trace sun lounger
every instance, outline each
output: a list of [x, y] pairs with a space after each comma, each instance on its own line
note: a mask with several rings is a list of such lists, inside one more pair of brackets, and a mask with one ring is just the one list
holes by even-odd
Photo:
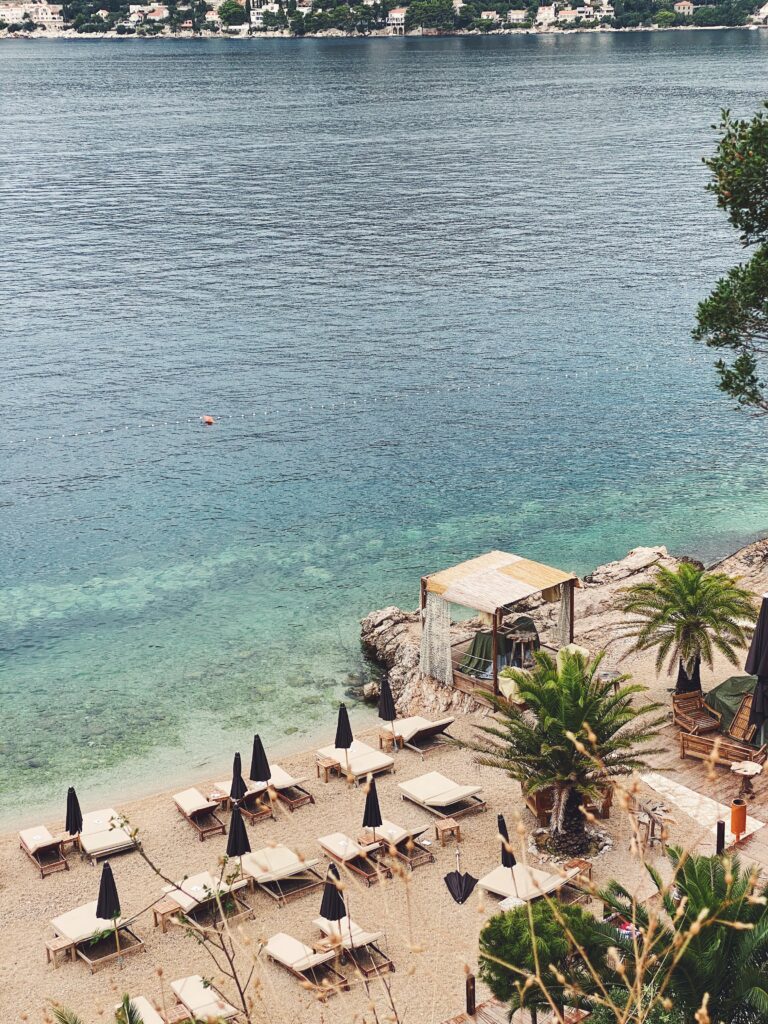
[[[237, 890], [245, 887], [248, 883], [247, 878], [239, 878], [229, 883], [224, 877], [204, 871], [185, 879], [176, 886], [163, 886], [166, 901], [176, 904], [178, 912], [191, 917], [199, 910], [206, 911], [217, 909], [220, 900], [229, 922], [251, 917], [253, 912], [251, 907], [237, 895]], [[155, 924], [162, 923], [156, 913]], [[233, 913], [226, 912], [233, 909]]]
[[336, 992], [348, 990], [349, 986], [345, 977], [335, 970], [332, 965], [336, 958], [336, 950], [332, 948], [318, 952], [286, 933], [278, 933], [270, 938], [264, 948], [267, 957], [287, 970], [304, 984], [309, 983], [317, 997], [323, 1001]]
[[[120, 956], [126, 955], [144, 948], [144, 944], [120, 917], [116, 921], [100, 919], [96, 915], [97, 901], [93, 901], [53, 919], [51, 924], [56, 936], [69, 942], [76, 952], [89, 966], [92, 973], [100, 966]], [[116, 926], [119, 932], [119, 951], [115, 935]], [[95, 941], [97, 935], [102, 937]]]
[[[141, 1024], [165, 1024], [164, 1018], [160, 1014], [144, 996], [136, 996], [129, 999], [132, 1005], [138, 1013], [141, 1019]], [[122, 1008], [122, 1003], [115, 1006], [115, 1012]]]
[[422, 758], [431, 747], [439, 744], [441, 738], [446, 735], [447, 728], [456, 720], [452, 717], [447, 717], [434, 722], [420, 716], [414, 716], [395, 721], [394, 726], [395, 735], [401, 744], [421, 754]]
[[[244, 796], [238, 803], [241, 813], [252, 823], [275, 817], [267, 791], [267, 785], [262, 782], [249, 782]], [[210, 799], [215, 800], [227, 808], [231, 803], [230, 791], [231, 783], [224, 781], [215, 783]]]
[[137, 842], [124, 827], [119, 824], [121, 815], [111, 807], [102, 810], [90, 812], [83, 815], [83, 825], [79, 840], [81, 851], [95, 863], [99, 859], [137, 848]]
[[304, 779], [296, 779], [278, 765], [270, 765], [271, 775], [268, 786], [276, 791], [278, 797], [288, 808], [292, 812], [298, 808], [307, 804], [314, 804], [315, 800], [311, 793], [302, 785]]
[[420, 843], [419, 838], [429, 829], [428, 825], [406, 829], [387, 820], [383, 820], [381, 826], [374, 830], [369, 828], [365, 830], [366, 838], [371, 842], [383, 840], [386, 851], [403, 861], [411, 870], [423, 864], [434, 862], [435, 858], [431, 851]]
[[226, 833], [226, 826], [215, 813], [218, 808], [218, 802], [207, 799], [198, 789], [193, 787], [185, 790], [174, 795], [173, 799], [179, 811], [188, 822], [196, 829], [200, 842], [210, 835]]
[[62, 870], [69, 870], [69, 865], [63, 852], [63, 840], [54, 838], [45, 826], [39, 826], [19, 832], [20, 847], [33, 862], [40, 873], [41, 878], [45, 878], [49, 874]]
[[238, 1018], [238, 1011], [222, 997], [215, 987], [205, 982], [201, 976], [195, 975], [171, 982], [171, 988], [180, 1004], [187, 1010], [195, 1021], [206, 1022], [218, 1022], [222, 1020], [230, 1020]]
[[358, 740], [353, 740], [352, 746], [347, 750], [330, 746], [319, 749], [316, 754], [320, 757], [335, 760], [340, 766], [340, 772], [345, 776], [353, 779], [357, 782], [371, 775], [394, 770], [395, 761], [392, 757]]
[[324, 880], [314, 869], [321, 862], [317, 859], [303, 861], [296, 852], [283, 845], [277, 845], [244, 855], [240, 860], [243, 875], [282, 905], [290, 900], [322, 887]]
[[408, 799], [439, 817], [450, 817], [454, 818], [486, 810], [488, 805], [478, 795], [481, 791], [481, 786], [461, 786], [437, 772], [432, 772], [399, 784], [404, 799]]
[[314, 922], [324, 936], [336, 943], [350, 956], [361, 973], [368, 977], [395, 970], [394, 964], [385, 952], [381, 949], [379, 944], [384, 937], [384, 932], [367, 932], [346, 916], [339, 921], [331, 921], [320, 916]]
[[381, 850], [383, 839], [365, 846], [361, 846], [345, 834], [336, 832], [319, 838], [318, 842], [329, 857], [364, 880], [368, 886], [383, 877], [390, 878], [392, 873], [389, 868], [373, 859], [373, 854]]
[[560, 889], [578, 876], [580, 872], [579, 867], [573, 867], [560, 872], [550, 872], [519, 863], [511, 869], [500, 865], [478, 881], [478, 889], [515, 901], [528, 902]]

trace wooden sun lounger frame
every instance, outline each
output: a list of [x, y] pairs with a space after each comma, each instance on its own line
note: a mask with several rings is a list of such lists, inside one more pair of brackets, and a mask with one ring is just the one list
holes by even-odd
[[369, 888], [381, 878], [388, 879], [392, 878], [392, 872], [390, 868], [372, 855], [378, 851], [373, 851], [344, 860], [340, 859], [324, 846], [320, 847], [327, 857], [338, 864], [340, 868], [348, 870], [362, 879]]
[[[321, 1002], [325, 1002], [329, 997], [339, 991], [349, 991], [350, 986], [345, 976], [339, 972], [328, 962], [322, 963], [303, 972], [297, 970], [271, 955], [266, 948], [264, 951], [268, 959], [287, 971], [296, 978], [304, 985], [310, 985], [314, 993]], [[331, 986], [322, 985], [314, 975], [325, 972], [331, 975], [333, 982]]]
[[[238, 890], [231, 889], [219, 894], [220, 901], [225, 913], [226, 923], [232, 923], [253, 918], [255, 910], [238, 894]], [[200, 902], [188, 912], [179, 907], [179, 915], [182, 919], [186, 917], [199, 924], [195, 915], [198, 911], [203, 914], [218, 911], [219, 903], [215, 893]], [[226, 906], [229, 899], [235, 903], [236, 913], [226, 914]], [[217, 915], [211, 924], [217, 931], [225, 925]], [[172, 895], [167, 898], [172, 899]]]
[[[343, 949], [342, 962], [346, 956], [354, 963], [355, 967], [366, 979], [378, 976], [387, 972], [395, 973], [395, 965], [388, 955], [375, 943], [369, 943], [364, 946]], [[381, 959], [377, 962], [374, 955]]]
[[[217, 805], [216, 801], [211, 801], [210, 806], [188, 814], [177, 804], [175, 804], [181, 815], [194, 827], [198, 834], [198, 838], [202, 842], [208, 837], [217, 834], [226, 834], [226, 825], [218, 816], [215, 812]], [[213, 823], [205, 825], [198, 818], [208, 817], [213, 819]]]
[[410, 837], [399, 841], [401, 842], [393, 847], [387, 847], [385, 853], [393, 850], [396, 857], [400, 860], [412, 871], [417, 867], [425, 864], [435, 862], [435, 857], [431, 850], [421, 844], [417, 838]]
[[[181, 1006], [190, 1015], [184, 1019], [185, 1024], [187, 1021], [191, 1022], [197, 1020], [191, 1010], [190, 1012], [187, 1006], [175, 992], [173, 994], [175, 1001], [172, 1008], [174, 1010]], [[208, 982], [207, 986], [211, 992], [223, 1002], [231, 1006], [216, 986]], [[240, 1022], [243, 1020], [242, 1015], [238, 1012], [233, 1016], [229, 1016], [225, 1021]], [[222, 1017], [222, 1022], [226, 1019]]]
[[314, 796], [300, 784], [294, 783], [293, 785], [283, 788], [275, 790], [278, 799], [285, 804], [290, 812], [292, 813], [297, 809], [307, 804], [315, 804]]
[[[323, 887], [325, 880], [314, 868], [307, 868], [299, 872], [281, 879], [274, 879], [266, 882], [262, 882], [252, 878], [250, 880], [254, 887], [257, 886], [278, 903], [278, 906], [283, 907], [293, 900], [304, 896]], [[284, 891], [283, 886], [288, 883], [303, 883], [294, 891]]]
[[710, 708], [705, 702], [701, 690], [692, 692], [672, 695], [673, 715], [673, 723], [688, 734], [699, 735], [719, 730], [721, 723], [721, 713]]
[[248, 794], [241, 800], [237, 802], [243, 816], [252, 824], [270, 819], [275, 820], [274, 810], [267, 790], [257, 792]]
[[[440, 747], [444, 739], [453, 739], [447, 731], [451, 725], [447, 724], [442, 726], [438, 725], [434, 725], [429, 728], [422, 729], [413, 736], [410, 741], [403, 741], [403, 746], [419, 754], [423, 761], [428, 753], [432, 752]], [[417, 740], [426, 740], [426, 746], [419, 746]]]
[[127, 925], [119, 928], [120, 937], [127, 935], [136, 941], [132, 944], [125, 947], [121, 944], [118, 952], [113, 934], [109, 931], [105, 932], [103, 941], [111, 942], [115, 947], [112, 952], [94, 960], [85, 953], [82, 947], [89, 948], [92, 943], [90, 939], [83, 940], [74, 944], [76, 953], [89, 967], [92, 974], [105, 965], [119, 958], [141, 951], [146, 951], [145, 943]]
[[[64, 853], [64, 840], [58, 839], [39, 847], [32, 852], [20, 838], [20, 847], [35, 865], [40, 874], [41, 879], [62, 870], [69, 870], [69, 864]], [[40, 853], [55, 851], [58, 855], [56, 859], [46, 863], [42, 862], [39, 858]]]

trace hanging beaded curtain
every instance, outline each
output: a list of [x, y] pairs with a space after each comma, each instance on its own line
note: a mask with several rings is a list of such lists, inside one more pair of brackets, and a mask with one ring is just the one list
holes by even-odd
[[561, 591], [558, 624], [561, 646], [566, 646], [570, 643], [571, 627], [570, 584], [561, 584]]
[[453, 679], [450, 646], [450, 622], [449, 605], [437, 594], [428, 592], [426, 596], [426, 610], [423, 624], [420, 657], [420, 672], [451, 686]]

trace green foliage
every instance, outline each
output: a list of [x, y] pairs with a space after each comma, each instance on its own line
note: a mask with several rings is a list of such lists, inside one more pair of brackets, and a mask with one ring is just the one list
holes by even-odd
[[[713, 176], [707, 188], [716, 195], [718, 207], [725, 210], [732, 225], [739, 233], [743, 246], [758, 245], [757, 250], [749, 261], [736, 267], [718, 281], [712, 293], [698, 307], [693, 338], [717, 350], [730, 350], [733, 354], [731, 361], [721, 358], [715, 363], [719, 378], [719, 388], [741, 406], [763, 414], [768, 413], [768, 382], [765, 377], [765, 361], [768, 354], [768, 209], [768, 113], [761, 111], [750, 120], [733, 119], [728, 111], [724, 111], [718, 127], [721, 135], [715, 156], [704, 161]], [[744, 12], [742, 3], [736, 3], [737, 14]]]
[[226, 0], [218, 7], [218, 15], [223, 25], [228, 26], [238, 26], [244, 24], [247, 20], [247, 15], [243, 6], [235, 0]]
[[451, 30], [454, 26], [454, 12], [451, 0], [416, 0], [407, 7], [405, 23], [406, 31], [418, 27]]
[[617, 1017], [616, 1011], [609, 1006], [598, 1005], [593, 1008], [589, 1020], [589, 1024], [617, 1024], [618, 1019], [624, 1024], [685, 1024], [685, 1019], [681, 1010], [674, 1006], [668, 1009], [662, 1006], [652, 988], [644, 991], [640, 1005], [638, 1007], [636, 996], [625, 988], [614, 987], [609, 990], [609, 997], [614, 1006], [620, 1008], [621, 1016]]
[[[605, 928], [589, 913], [579, 906], [562, 904], [557, 901], [541, 900], [495, 916], [485, 925], [480, 936], [480, 974], [495, 996], [514, 1010], [525, 1006], [534, 1013], [537, 1006], [550, 1006], [541, 986], [549, 993], [556, 1005], [565, 1005], [565, 992], [570, 986], [586, 993], [593, 985], [587, 964], [598, 971], [604, 969], [605, 951], [608, 945]], [[538, 982], [526, 986], [526, 980], [533, 975]], [[574, 1000], [571, 996], [567, 1001], [573, 1006]], [[558, 973], [565, 981], [559, 980]]]
[[57, 1024], [84, 1024], [83, 1019], [73, 1012], [64, 1008], [53, 1008], [53, 1017]]
[[739, 587], [734, 579], [726, 574], [709, 572], [691, 563], [683, 563], [673, 570], [661, 566], [652, 580], [636, 584], [626, 589], [620, 599], [619, 606], [622, 611], [635, 617], [628, 625], [628, 634], [636, 638], [634, 648], [639, 651], [656, 649], [656, 670], [660, 670], [668, 658], [670, 672], [681, 662], [690, 676], [699, 660], [712, 667], [714, 651], [719, 651], [734, 665], [738, 660], [737, 650], [746, 646], [755, 616], [754, 599], [749, 592]]
[[528, 706], [525, 711], [499, 697], [493, 701], [498, 714], [493, 724], [476, 727], [483, 739], [466, 745], [477, 753], [477, 762], [502, 769], [533, 793], [551, 788], [555, 794], [550, 829], [554, 842], [573, 853], [585, 845], [584, 818], [579, 808], [582, 801], [601, 800], [609, 780], [647, 768], [645, 758], [657, 750], [646, 746], [656, 735], [665, 718], [659, 716], [641, 723], [641, 719], [662, 709], [658, 703], [635, 703], [634, 698], [647, 689], [639, 685], [627, 685], [614, 692], [613, 685], [596, 678], [602, 655], [589, 662], [576, 653], [561, 652], [562, 668], [545, 652], [536, 652], [532, 671], [510, 670], [518, 687], [520, 699]]
[[128, 995], [124, 995], [121, 1003], [115, 1013], [115, 1018], [116, 1024], [143, 1024], [143, 1019], [139, 1011]]
[[[768, 1024], [768, 889], [757, 884], [757, 876], [742, 868], [737, 858], [708, 857], [684, 854], [680, 849], [670, 847], [669, 856], [675, 868], [675, 899], [669, 887], [665, 888], [657, 871], [648, 864], [647, 869], [663, 895], [663, 905], [669, 921], [648, 933], [648, 910], [634, 902], [626, 890], [614, 881], [601, 895], [607, 906], [636, 922], [645, 934], [653, 959], [657, 988], [664, 980], [675, 1005], [682, 1011], [685, 1024], [695, 1024], [705, 993], [709, 996], [707, 1020], [717, 1024]], [[625, 955], [625, 963], [633, 963], [632, 940], [619, 937], [616, 942]]]

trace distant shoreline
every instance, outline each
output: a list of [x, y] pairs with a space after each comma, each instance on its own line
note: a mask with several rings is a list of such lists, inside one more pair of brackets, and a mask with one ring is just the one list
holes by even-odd
[[197, 40], [219, 40], [242, 41], [274, 40], [299, 41], [303, 39], [389, 39], [506, 36], [541, 36], [585, 34], [609, 34], [732, 31], [758, 31], [768, 29], [768, 24], [750, 24], [735, 26], [641, 26], [624, 28], [596, 27], [524, 29], [500, 28], [485, 32], [465, 29], [424, 33], [419, 31], [401, 35], [394, 35], [385, 30], [377, 30], [366, 35], [357, 33], [346, 33], [335, 29], [325, 32], [296, 35], [286, 30], [275, 32], [198, 32], [159, 33], [150, 35], [122, 34], [113, 31], [102, 33], [79, 33], [72, 29], [59, 31], [19, 32], [12, 33], [0, 32], [0, 42], [8, 40], [104, 40], [135, 41], [162, 40], [184, 41]]

